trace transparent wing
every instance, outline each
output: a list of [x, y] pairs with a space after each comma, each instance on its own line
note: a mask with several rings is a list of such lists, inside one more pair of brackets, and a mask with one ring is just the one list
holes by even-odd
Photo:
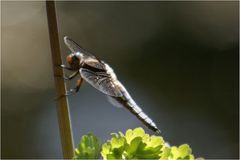
[[80, 52], [87, 56], [94, 57], [96, 56], [94, 56], [90, 53], [84, 49], [74, 41], [70, 38], [66, 36], [64, 37], [64, 41], [66, 45], [73, 53]]
[[111, 78], [107, 73], [103, 72], [94, 72], [88, 69], [82, 68], [80, 69], [80, 73], [82, 77], [82, 78], [95, 88], [107, 95], [115, 97], [121, 97], [122, 95], [122, 93], [120, 89], [119, 89], [117, 84], [115, 84]]
[[[104, 70], [106, 70], [104, 62], [100, 62], [100, 61], [94, 58], [86, 58], [84, 62], [84, 65], [87, 65], [92, 67]], [[85, 67], [87, 66], [83, 66]]]
[[116, 100], [112, 97], [111, 96], [107, 96], [108, 101], [114, 106], [118, 108], [123, 108], [123, 105]]

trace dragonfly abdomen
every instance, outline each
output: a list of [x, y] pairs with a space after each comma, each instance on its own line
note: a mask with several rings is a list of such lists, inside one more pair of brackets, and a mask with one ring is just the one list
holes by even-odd
[[156, 124], [152, 121], [153, 120], [149, 118], [142, 110], [138, 112], [136, 112], [140, 107], [135, 103], [131, 104], [133, 103], [127, 103], [126, 108], [130, 111], [144, 124], [150, 129], [158, 133], [160, 133], [160, 131], [157, 127]]
[[113, 98], [121, 104], [137, 117], [141, 122], [147, 126], [147, 127], [155, 132], [160, 133], [160, 131], [157, 127], [155, 123], [149, 118], [135, 102], [131, 97], [124, 87], [121, 85], [120, 84], [122, 93], [123, 94], [122, 97], [111, 97]]

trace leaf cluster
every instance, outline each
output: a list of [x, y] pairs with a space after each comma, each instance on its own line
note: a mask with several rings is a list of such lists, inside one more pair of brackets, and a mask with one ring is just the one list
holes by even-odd
[[193, 156], [191, 148], [186, 144], [181, 145], [178, 147], [174, 146], [170, 147], [163, 139], [161, 136], [158, 136], [146, 134], [142, 128], [137, 128], [133, 130], [129, 128], [124, 135], [122, 132], [117, 133], [113, 133], [111, 139], [109, 140], [101, 146], [99, 141], [96, 136], [90, 133], [82, 137], [81, 141], [78, 147], [75, 151], [75, 155], [74, 159], [100, 159], [100, 152], [104, 160], [113, 159], [148, 159], [171, 160], [194, 160], [194, 156]]

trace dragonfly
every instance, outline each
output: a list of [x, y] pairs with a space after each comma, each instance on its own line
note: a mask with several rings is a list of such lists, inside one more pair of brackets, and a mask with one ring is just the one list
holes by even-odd
[[78, 92], [83, 81], [85, 81], [98, 90], [108, 96], [113, 103], [118, 106], [120, 105], [127, 109], [134, 115], [147, 127], [151, 130], [159, 134], [161, 132], [153, 121], [148, 115], [144, 113], [142, 109], [138, 106], [124, 86], [118, 79], [112, 68], [106, 63], [95, 56], [86, 50], [70, 38], [65, 35], [64, 40], [65, 44], [71, 52], [66, 59], [68, 66], [63, 64], [59, 65], [64, 69], [66, 69], [74, 72], [71, 75], [62, 77], [66, 80], [71, 80], [78, 75], [81, 77], [76, 81], [76, 87], [67, 91], [65, 95], [68, 96], [74, 94]]

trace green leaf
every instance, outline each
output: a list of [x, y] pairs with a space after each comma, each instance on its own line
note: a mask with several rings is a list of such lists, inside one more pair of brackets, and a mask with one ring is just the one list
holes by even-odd
[[86, 135], [82, 136], [80, 143], [77, 149], [75, 149], [75, 154], [74, 159], [98, 159], [100, 156], [101, 145], [99, 140], [97, 138], [93, 133], [89, 133]]
[[158, 136], [150, 136], [144, 133], [146, 132], [141, 128], [137, 128], [133, 130], [132, 129], [128, 129], [124, 136], [120, 131], [119, 134], [115, 134], [117, 133], [112, 134], [112, 139], [111, 139], [108, 144], [112, 147], [106, 147], [105, 144], [101, 153], [104, 159], [108, 159], [109, 157], [113, 158], [126, 159], [141, 159], [145, 158], [150, 159], [159, 159], [161, 152], [162, 154], [162, 150], [161, 150], [164, 145], [164, 141], [162, 137]]
[[104, 159], [107, 159], [107, 155], [109, 155], [110, 154], [111, 146], [109, 142], [102, 145], [102, 152], [101, 152], [103, 156]]
[[107, 154], [105, 159], [119, 159], [117, 158], [116, 158], [114, 154]]
[[148, 146], [155, 147], [159, 146], [164, 144], [164, 141], [162, 137], [158, 136], [151, 136], [151, 137], [147, 143]]
[[114, 134], [110, 142], [111, 143], [113, 150], [115, 148], [119, 148], [125, 145], [125, 140], [126, 142], [125, 138]]
[[166, 146], [165, 148], [164, 146], [162, 153], [160, 155], [161, 159], [160, 157], [160, 160], [165, 160], [169, 158], [170, 156], [171, 150], [172, 149]]
[[191, 152], [192, 152], [190, 147], [188, 146], [190, 145], [184, 144], [180, 146], [179, 147], [178, 151], [179, 149], [179, 155], [182, 159], [183, 158], [191, 154]]
[[125, 137], [127, 141], [127, 143], [129, 143], [130, 144], [132, 140], [136, 137], [143, 137], [145, 135], [145, 131], [141, 128], [137, 128], [133, 130], [129, 129], [126, 131]]
[[142, 138], [141, 137], [138, 137], [134, 138], [131, 142], [131, 143], [126, 146], [125, 150], [127, 154], [124, 155], [128, 158], [133, 158], [135, 153], [136, 153], [137, 149], [138, 149], [139, 145], [142, 141]]
[[184, 144], [178, 147], [175, 146], [171, 147], [171, 152], [169, 157], [171, 157], [173, 159], [182, 159], [193, 160], [194, 158], [195, 157], [191, 154], [192, 152], [191, 148], [188, 146], [190, 145]]

